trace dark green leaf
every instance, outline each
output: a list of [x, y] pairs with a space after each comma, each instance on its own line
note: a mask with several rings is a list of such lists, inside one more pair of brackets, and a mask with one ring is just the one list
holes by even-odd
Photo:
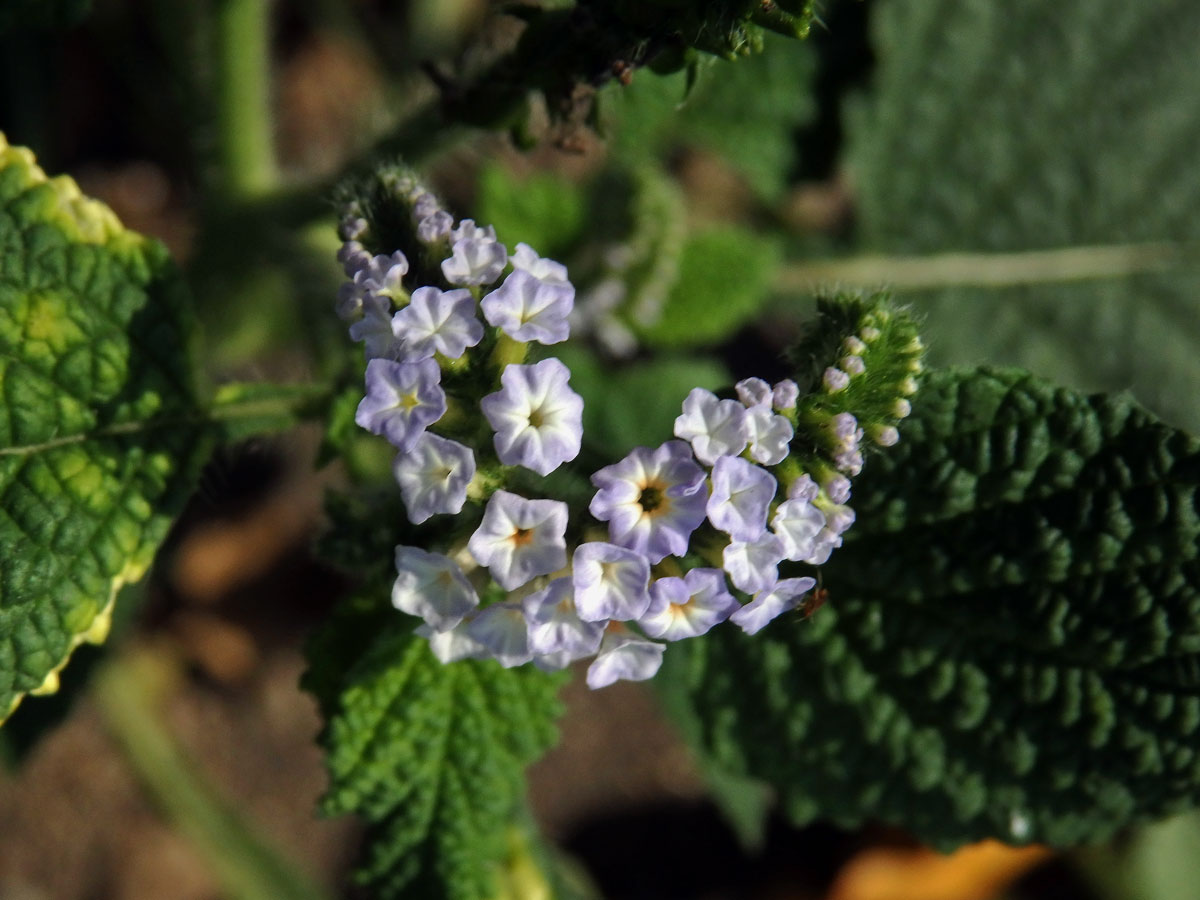
[[555, 694], [561, 679], [530, 667], [503, 669], [497, 663], [468, 661], [444, 666], [433, 657], [425, 640], [412, 634], [415, 620], [362, 597], [335, 618], [312, 645], [305, 687], [316, 694], [328, 719], [321, 740], [326, 749], [331, 786], [321, 806], [326, 814], [356, 813], [369, 824], [366, 846], [358, 876], [378, 898], [489, 900], [497, 894], [501, 869], [509, 860], [509, 830], [521, 802], [524, 769], [556, 740], [554, 723], [561, 709]]
[[[1200, 169], [1193, 163], [1200, 130], [1195, 98], [1200, 92], [1195, 36], [1200, 30], [1200, 6], [1168, 0], [1131, 4], [1116, 0], [1017, 1], [999, 4], [986, 0], [887, 0], [876, 5], [875, 41], [880, 59], [874, 95], [850, 120], [851, 162], [863, 249], [901, 253], [956, 251], [1016, 251], [1149, 242], [1200, 241]], [[1004, 290], [958, 289], [923, 293], [914, 299], [929, 313], [926, 332], [934, 362], [976, 364], [982, 359], [1021, 366], [1085, 390], [1133, 390], [1141, 400], [1174, 422], [1200, 431], [1200, 268]]]
[[667, 682], [683, 685], [702, 720], [706, 751], [729, 769], [763, 778], [777, 787], [787, 810], [800, 822], [825, 817], [847, 826], [874, 819], [903, 826], [942, 849], [990, 836], [1016, 843], [1068, 844], [1104, 839], [1125, 825], [1193, 807], [1200, 798], [1200, 744], [1200, 442], [1159, 422], [1127, 397], [1083, 396], [1015, 370], [938, 373], [928, 378], [897, 446], [873, 458], [854, 486], [858, 521], [823, 572], [829, 602], [809, 619], [794, 614], [751, 639], [725, 628], [667, 657]]

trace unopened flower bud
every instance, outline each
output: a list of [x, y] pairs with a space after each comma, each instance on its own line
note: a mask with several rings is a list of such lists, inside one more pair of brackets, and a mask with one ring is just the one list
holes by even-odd
[[860, 356], [852, 355], [843, 357], [838, 364], [844, 371], [850, 375], [857, 375], [862, 374], [865, 370], [865, 364], [863, 360]]
[[850, 384], [850, 377], [846, 372], [836, 368], [830, 367], [825, 370], [823, 377], [823, 383], [827, 392], [831, 393], [835, 393], [845, 389]]

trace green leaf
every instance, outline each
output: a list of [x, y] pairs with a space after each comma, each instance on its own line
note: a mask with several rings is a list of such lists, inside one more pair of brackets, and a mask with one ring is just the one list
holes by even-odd
[[524, 768], [554, 743], [560, 706], [555, 695], [562, 678], [527, 667], [503, 670], [496, 662], [467, 661], [443, 666], [431, 653], [425, 640], [412, 634], [416, 621], [368, 598], [360, 598], [336, 616], [308, 650], [311, 666], [303, 685], [317, 696], [328, 722], [320, 740], [326, 749], [331, 784], [321, 808], [328, 815], [356, 813], [369, 824], [366, 847], [357, 878], [372, 889], [371, 897], [464, 900], [489, 900], [511, 879], [510, 830], [522, 801]]
[[79, 642], [104, 640], [118, 589], [143, 575], [175, 512], [180, 509], [216, 436], [198, 407], [189, 342], [192, 320], [186, 294], [164, 247], [125, 230], [106, 206], [82, 196], [69, 178], [47, 179], [26, 149], [9, 146], [0, 135], [0, 397], [0, 561], [0, 720], [27, 694], [55, 690], [58, 671]]
[[577, 348], [565, 347], [555, 353], [572, 370], [571, 385], [584, 399], [584, 438], [588, 445], [615, 458], [623, 457], [635, 446], [656, 446], [673, 437], [673, 424], [689, 391], [695, 387], [714, 389], [730, 386], [732, 379], [727, 369], [720, 363], [708, 358], [662, 357], [652, 362], [635, 364], [617, 369], [604, 365], [592, 355]]
[[682, 146], [693, 146], [720, 155], [742, 174], [755, 194], [768, 199], [782, 192], [795, 161], [794, 131], [813, 117], [816, 107], [810, 90], [817, 60], [812, 46], [775, 35], [765, 35], [763, 52], [729, 62], [712, 64], [689, 92], [687, 71], [666, 77], [639, 73], [630, 86], [613, 85], [606, 95], [612, 115], [611, 131], [617, 152], [629, 159], [644, 160], [653, 155], [663, 159]]
[[483, 168], [480, 173], [477, 219], [495, 226], [499, 239], [512, 249], [519, 242], [529, 243], [540, 255], [558, 259], [569, 250], [582, 233], [585, 222], [585, 204], [583, 194], [578, 186], [562, 177], [551, 173], [538, 173], [518, 178], [494, 163]]
[[[1193, 155], [1200, 135], [1195, 99], [1200, 90], [1194, 35], [1200, 30], [1200, 6], [1167, 0], [1131, 4], [1116, 0], [1017, 1], [1001, 4], [985, 0], [888, 0], [873, 7], [875, 42], [879, 58], [874, 94], [849, 120], [850, 155], [862, 249], [895, 253], [1031, 250], [1151, 242], [1188, 243], [1200, 241], [1200, 174]], [[913, 296], [929, 316], [925, 329], [934, 363], [977, 363], [982, 360], [1018, 365], [1084, 390], [1133, 390], [1140, 400], [1175, 423], [1200, 431], [1200, 303], [1200, 267], [1185, 270], [1034, 287], [947, 289]]]
[[809, 619], [793, 614], [751, 639], [729, 628], [671, 650], [666, 681], [688, 694], [703, 725], [705, 751], [726, 767], [773, 783], [789, 813], [800, 822], [825, 817], [848, 827], [872, 819], [903, 826], [941, 849], [985, 837], [1065, 845], [1108, 838], [1121, 827], [1195, 806], [1200, 796], [1200, 442], [1156, 420], [1126, 396], [1083, 396], [1010, 369], [936, 373], [927, 379], [898, 445], [872, 459], [854, 486], [858, 521], [823, 571], [829, 601]]
[[717, 343], [728, 339], [758, 313], [769, 298], [769, 289], [781, 255], [778, 241], [737, 227], [717, 226], [692, 234], [683, 245], [677, 278], [671, 287], [660, 312], [638, 315], [634, 324], [640, 336], [649, 343], [672, 347], [696, 346]]

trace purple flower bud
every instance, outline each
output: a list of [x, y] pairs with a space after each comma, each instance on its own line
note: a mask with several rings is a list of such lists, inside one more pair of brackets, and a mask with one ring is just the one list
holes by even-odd
[[751, 409], [760, 405], [770, 403], [772, 396], [772, 392], [768, 383], [760, 378], [752, 377], [738, 382], [735, 387], [739, 399], [746, 408]]
[[850, 377], [846, 372], [836, 368], [830, 367], [825, 370], [823, 377], [823, 383], [825, 388], [828, 393], [835, 393], [845, 389], [850, 384]]
[[449, 213], [442, 210], [438, 210], [420, 219], [417, 226], [416, 233], [418, 240], [427, 244], [432, 244], [448, 236], [452, 228], [453, 220]]
[[852, 376], [862, 374], [865, 370], [865, 363], [861, 357], [854, 355], [849, 355], [842, 358], [839, 362], [840, 368], [848, 374]]
[[451, 257], [441, 263], [442, 272], [447, 281], [453, 284], [462, 286], [491, 284], [499, 277], [507, 262], [507, 251], [503, 245], [493, 240], [462, 238], [454, 241]]
[[795, 381], [788, 379], [776, 384], [773, 389], [773, 404], [776, 409], [782, 411], [794, 409], [798, 403], [799, 389]]
[[806, 472], [791, 483], [788, 490], [788, 499], [798, 499], [810, 502], [816, 498], [819, 492], [819, 487], [811, 477]]

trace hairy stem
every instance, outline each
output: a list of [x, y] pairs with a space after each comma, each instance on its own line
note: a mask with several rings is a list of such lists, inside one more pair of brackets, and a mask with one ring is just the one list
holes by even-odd
[[206, 860], [222, 888], [223, 894], [233, 900], [327, 900], [325, 893], [307, 881], [251, 828], [234, 807], [216, 794], [163, 725], [161, 708], [177, 674], [166, 657], [143, 648], [112, 657], [94, 679], [94, 696], [106, 726], [148, 794], [170, 822]]
[[785, 267], [779, 274], [776, 287], [785, 292], [809, 292], [830, 286], [875, 288], [885, 284], [898, 292], [957, 287], [985, 287], [996, 288], [1045, 283], [1079, 281], [1120, 277], [1197, 265], [1200, 260], [1200, 244], [1140, 243], [1119, 245], [1086, 246], [1008, 253], [948, 253], [923, 256], [866, 256], [799, 262]]
[[230, 200], [242, 200], [261, 196], [272, 190], [278, 180], [273, 141], [270, 96], [270, 21], [268, 0], [216, 0], [215, 10], [216, 68], [215, 96], [218, 150], [222, 187]]

